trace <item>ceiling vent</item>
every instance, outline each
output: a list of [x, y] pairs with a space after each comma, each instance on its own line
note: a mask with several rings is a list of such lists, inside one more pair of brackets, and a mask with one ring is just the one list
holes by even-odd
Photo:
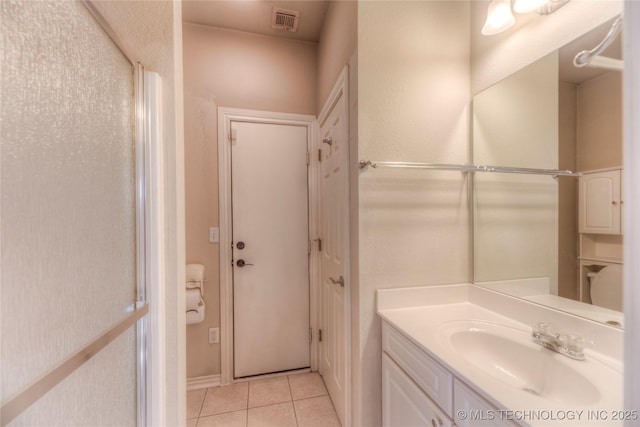
[[300, 12], [277, 8], [272, 8], [272, 28], [278, 30], [292, 32], [296, 32], [297, 30]]

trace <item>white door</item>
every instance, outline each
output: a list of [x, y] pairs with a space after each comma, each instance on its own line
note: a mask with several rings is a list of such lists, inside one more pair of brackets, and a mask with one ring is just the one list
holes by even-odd
[[232, 145], [233, 294], [234, 318], [234, 378], [310, 367], [309, 329], [309, 241], [308, 220], [307, 127], [299, 126], [236, 121], [231, 123]]
[[321, 160], [321, 186], [320, 235], [322, 239], [321, 262], [321, 320], [322, 338], [320, 350], [320, 370], [340, 420], [345, 426], [346, 389], [346, 328], [345, 315], [346, 309], [347, 269], [349, 241], [348, 212], [348, 116], [345, 96], [341, 91], [325, 118], [320, 122]]

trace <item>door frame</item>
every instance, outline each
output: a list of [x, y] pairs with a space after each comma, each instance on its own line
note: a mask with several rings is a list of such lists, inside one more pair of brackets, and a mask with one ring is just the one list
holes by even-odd
[[[317, 203], [318, 197], [317, 166], [316, 162], [310, 161], [316, 139], [316, 116], [299, 114], [271, 112], [223, 107], [218, 107], [218, 155], [220, 248], [219, 252], [220, 268], [220, 321], [221, 385], [234, 383], [233, 372], [233, 277], [232, 254], [232, 222], [231, 155], [231, 123], [235, 121], [270, 124], [303, 126], [307, 128], [308, 176], [309, 222], [309, 237], [318, 235], [317, 222]], [[311, 330], [318, 330], [318, 297], [316, 292], [319, 267], [316, 254], [313, 250], [309, 258], [310, 302], [309, 300], [310, 316], [309, 322]], [[312, 371], [317, 369], [317, 342], [313, 339], [310, 345], [310, 362]]]

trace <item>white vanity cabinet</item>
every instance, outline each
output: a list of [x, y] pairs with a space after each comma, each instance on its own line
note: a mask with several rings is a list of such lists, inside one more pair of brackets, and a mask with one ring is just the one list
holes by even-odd
[[387, 354], [383, 352], [382, 365], [383, 406], [382, 411], [383, 421], [382, 425], [385, 427], [450, 426], [454, 425], [452, 421], [412, 380]]
[[[384, 427], [451, 426], [516, 426], [517, 424], [501, 419], [499, 410], [472, 390], [429, 355], [384, 320], [382, 330], [382, 398], [383, 402], [382, 413]], [[460, 411], [464, 414], [461, 418]]]
[[594, 234], [621, 234], [622, 230], [621, 226], [622, 222], [621, 217], [622, 211], [621, 206], [622, 202], [621, 195], [621, 170], [617, 169], [598, 172], [586, 172], [579, 179], [579, 232]]
[[512, 427], [518, 425], [507, 419], [508, 415], [507, 411], [499, 411], [494, 406], [489, 403], [463, 383], [456, 378], [454, 381], [454, 405], [456, 413], [455, 420], [456, 426], [461, 427]]

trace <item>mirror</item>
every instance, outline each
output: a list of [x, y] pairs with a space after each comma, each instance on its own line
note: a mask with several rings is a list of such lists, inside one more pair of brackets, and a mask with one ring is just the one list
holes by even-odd
[[[547, 55], [475, 96], [473, 102], [473, 164], [568, 170], [582, 172], [581, 178], [527, 174], [477, 173], [474, 178], [474, 283], [502, 292], [615, 326], [622, 326], [622, 252], [623, 232], [621, 211], [622, 141], [622, 72], [603, 68], [573, 66], [573, 58], [579, 51], [592, 49], [604, 39], [613, 24], [611, 20], [558, 50]], [[621, 35], [600, 55], [622, 60], [622, 44]]]

